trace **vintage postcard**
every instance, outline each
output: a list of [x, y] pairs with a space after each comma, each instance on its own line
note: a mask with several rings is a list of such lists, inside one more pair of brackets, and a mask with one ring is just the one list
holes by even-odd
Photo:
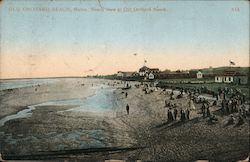
[[215, 1], [201, 0], [197, 1], [173, 0], [17, 0], [1, 0], [0, 6], [0, 161], [62, 161], [101, 162], [249, 162], [249, 129], [250, 119], [249, 102], [249, 0], [222, 0]]

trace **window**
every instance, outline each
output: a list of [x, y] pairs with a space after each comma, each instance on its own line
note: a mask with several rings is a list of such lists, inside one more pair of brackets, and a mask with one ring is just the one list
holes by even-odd
[[231, 81], [231, 77], [229, 77], [228, 80]]

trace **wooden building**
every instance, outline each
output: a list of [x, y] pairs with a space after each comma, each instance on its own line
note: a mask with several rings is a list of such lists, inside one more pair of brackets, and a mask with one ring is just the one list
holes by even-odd
[[242, 84], [248, 84], [249, 76], [245, 74], [240, 73], [235, 71], [224, 71], [223, 73], [215, 75], [215, 82], [218, 83], [227, 83]]

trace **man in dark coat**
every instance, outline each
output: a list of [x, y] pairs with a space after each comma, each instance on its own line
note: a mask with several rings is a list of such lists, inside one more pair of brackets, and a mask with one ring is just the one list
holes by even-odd
[[191, 110], [187, 109], [186, 114], [187, 120], [191, 119], [190, 118], [190, 111]]
[[225, 100], [225, 105], [226, 113], [229, 114], [230, 112], [229, 105], [229, 101]]
[[176, 108], [174, 108], [174, 120], [177, 120], [177, 116], [178, 112]]
[[180, 113], [181, 115], [181, 121], [184, 122], [186, 117], [185, 116], [185, 112], [181, 109]]
[[205, 103], [203, 103], [201, 109], [203, 116], [204, 119], [205, 117]]
[[172, 122], [173, 120], [173, 116], [171, 111], [169, 109], [168, 112], [168, 122]]
[[127, 115], [129, 115], [129, 105], [127, 103], [126, 107]]

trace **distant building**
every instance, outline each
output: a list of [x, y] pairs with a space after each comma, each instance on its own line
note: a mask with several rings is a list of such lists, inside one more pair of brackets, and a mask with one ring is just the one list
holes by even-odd
[[200, 71], [198, 71], [196, 75], [198, 79], [204, 78], [203, 77], [203, 73]]
[[144, 76], [148, 73], [149, 73], [150, 68], [149, 68], [145, 66], [143, 66], [143, 67], [139, 69], [139, 76]]
[[124, 76], [124, 72], [120, 71], [118, 71], [117, 74], [118, 77], [123, 77]]
[[149, 81], [150, 80], [153, 80], [155, 77], [153, 73], [150, 73], [148, 76]]
[[151, 79], [155, 79], [155, 77], [156, 77], [159, 72], [160, 74], [160, 70], [157, 68], [151, 68], [144, 66], [143, 67], [139, 69], [139, 76], [144, 77], [145, 81], [147, 79], [153, 80]]
[[136, 72], [128, 72], [118, 71], [117, 74], [118, 77], [129, 77], [138, 76], [138, 73]]
[[224, 78], [223, 75], [216, 75], [215, 78], [215, 82], [218, 83], [223, 83]]
[[215, 77], [215, 82], [220, 83], [233, 83], [233, 78], [236, 73], [235, 71], [224, 71], [223, 73], [219, 74], [218, 73]]
[[248, 84], [248, 79], [249, 79], [247, 75], [239, 73], [240, 72], [230, 71], [224, 71], [223, 73], [219, 74], [218, 73], [215, 77], [215, 82], [218, 83], [228, 83], [243, 84]]

